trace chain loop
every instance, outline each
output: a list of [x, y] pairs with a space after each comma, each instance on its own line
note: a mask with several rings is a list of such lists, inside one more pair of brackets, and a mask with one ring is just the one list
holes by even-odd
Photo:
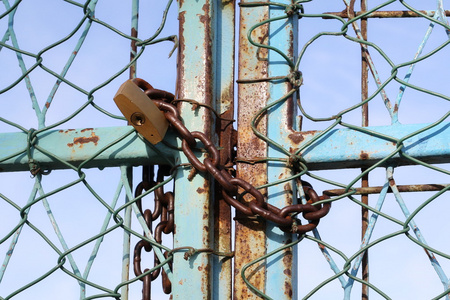
[[[217, 181], [222, 188], [222, 194], [225, 201], [246, 216], [257, 216], [274, 223], [286, 232], [303, 234], [316, 228], [321, 218], [328, 214], [331, 206], [330, 202], [315, 205], [316, 202], [330, 198], [326, 196], [319, 197], [309, 183], [301, 181], [301, 185], [306, 195], [307, 203], [288, 205], [281, 209], [267, 203], [263, 194], [248, 182], [242, 179], [233, 177], [230, 173], [226, 171], [224, 166], [219, 164], [220, 158], [219, 151], [211, 140], [204, 133], [197, 131], [190, 132], [183, 124], [178, 111], [175, 106], [167, 102], [169, 93], [155, 89], [143, 79], [134, 81], [156, 104], [164, 113], [171, 126], [175, 129], [182, 139], [182, 149], [193, 168], [193, 172], [207, 172]], [[155, 240], [160, 239], [161, 233], [173, 232], [173, 196], [167, 193], [163, 194], [158, 188], [154, 196], [162, 203], [161, 221], [155, 229]], [[202, 163], [193, 152], [197, 144], [196, 138], [202, 143], [207, 154]], [[301, 84], [301, 72], [289, 74], [291, 83], [297, 85]], [[302, 159], [300, 155], [292, 155], [289, 159], [289, 166], [295, 168]], [[248, 201], [239, 201], [238, 192], [240, 188], [250, 195], [252, 199]], [[300, 213], [310, 223], [303, 225], [294, 216]], [[288, 8], [298, 10], [297, 5]], [[192, 173], [190, 177], [196, 174]]]
[[224, 169], [219, 170], [213, 163], [211, 159], [206, 157], [203, 163], [206, 168], [207, 172], [211, 174], [214, 178], [226, 192], [231, 194], [233, 195], [237, 194], [238, 190], [238, 186], [231, 184], [230, 181], [233, 177]]
[[[210, 139], [202, 132], [195, 131], [190, 133], [194, 138], [199, 139], [203, 144], [205, 148], [211, 156], [212, 160], [212, 164], [216, 167], [219, 161], [219, 152]], [[204, 164], [200, 162], [194, 153], [192, 149], [188, 143], [184, 138], [182, 144], [182, 148], [184, 153], [188, 159], [190, 163], [194, 166], [194, 168], [202, 172], [206, 172], [207, 170]]]
[[[153, 227], [153, 222], [160, 218], [160, 220], [155, 229], [155, 241], [160, 244], [162, 243], [162, 234], [169, 234], [174, 232], [174, 197], [172, 192], [165, 192], [162, 186], [154, 189], [154, 207], [153, 212], [149, 209], [142, 210], [142, 196], [136, 202], [140, 212], [143, 216], [146, 224], [151, 231]], [[170, 175], [166, 166], [159, 166], [156, 182], [154, 179], [154, 166], [143, 166], [142, 180], [137, 186], [135, 190], [135, 198], [141, 196], [144, 192], [154, 188], [164, 180], [164, 176]], [[161, 273], [163, 290], [166, 294], [170, 294], [171, 290], [171, 285], [166, 273], [161, 268], [157, 268], [150, 273], [140, 278], [143, 283], [143, 299], [151, 299], [151, 282], [155, 280]], [[135, 275], [139, 276], [151, 269], [147, 268], [143, 271], [141, 266], [142, 248], [147, 252], [152, 252], [153, 246], [149, 241], [142, 239], [135, 246], [134, 250], [133, 267]], [[154, 267], [161, 263], [154, 252]], [[147, 86], [143, 82], [141, 86]], [[171, 262], [168, 267], [172, 267]], [[165, 256], [168, 257], [166, 251]]]

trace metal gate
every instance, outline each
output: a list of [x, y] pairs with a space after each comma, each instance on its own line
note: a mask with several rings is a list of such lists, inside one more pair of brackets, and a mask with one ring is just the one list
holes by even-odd
[[[0, 251], [5, 254], [0, 273], [0, 299], [135, 299], [144, 298], [211, 299], [449, 299], [450, 251], [446, 231], [449, 151], [450, 147], [448, 67], [450, 28], [443, 0], [429, 1], [298, 1], [157, 1], [48, 1], [42, 2], [4, 0], [1, 13], [0, 74], [0, 167], [2, 179], [0, 194]], [[153, 115], [138, 105], [159, 107]], [[161, 142], [151, 140], [153, 134], [164, 136]], [[152, 124], [160, 116], [166, 125]]]

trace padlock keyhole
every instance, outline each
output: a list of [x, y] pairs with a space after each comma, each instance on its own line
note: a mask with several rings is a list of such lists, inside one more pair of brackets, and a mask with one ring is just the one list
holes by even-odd
[[135, 125], [136, 126], [142, 126], [145, 122], [145, 117], [142, 113], [138, 112], [136, 112], [132, 114], [130, 119], [131, 123]]

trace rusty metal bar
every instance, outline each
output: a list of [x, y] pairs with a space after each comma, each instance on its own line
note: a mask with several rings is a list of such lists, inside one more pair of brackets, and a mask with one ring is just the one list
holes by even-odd
[[[406, 18], [423, 17], [415, 12], [411, 11], [376, 11], [371, 13], [363, 18]], [[344, 18], [348, 18], [347, 10], [340, 12], [326, 12], [322, 14], [327, 14], [336, 16]], [[433, 17], [435, 13], [435, 11], [418, 10], [422, 13], [428, 16]], [[363, 11], [355, 12], [355, 16], [357, 17], [363, 14], [365, 12]], [[450, 16], [450, 10], [446, 10], [445, 13], [446, 16]], [[332, 19], [332, 17], [323, 16], [322, 19]]]
[[[449, 186], [450, 184], [421, 184], [417, 185], [398, 185], [397, 188], [399, 192], [420, 192], [439, 191]], [[379, 194], [383, 187], [381, 186], [377, 186], [375, 187], [369, 187], [355, 188], [356, 191], [354, 195], [373, 194]], [[344, 189], [333, 189], [331, 190], [326, 190], [322, 192], [329, 196], [339, 196], [349, 192]], [[392, 193], [392, 191], [389, 187], [388, 193]]]
[[[267, 157], [267, 144], [253, 134], [251, 127], [251, 119], [258, 111], [266, 105], [268, 84], [264, 82], [238, 84], [238, 136], [237, 153], [240, 158]], [[233, 299], [260, 299], [246, 285], [240, 274], [242, 267], [249, 262], [265, 255], [265, 222], [256, 222], [236, 212], [235, 241], [234, 290]], [[253, 7], [246, 7], [240, 6], [239, 56], [238, 79], [245, 79], [262, 78], [267, 77], [267, 52], [264, 48], [259, 50], [250, 44], [247, 38], [247, 31], [254, 25], [268, 18], [268, 10], [267, 6]], [[237, 163], [237, 176], [256, 186], [267, 183], [267, 167], [265, 163], [252, 165], [243, 163]], [[264, 291], [265, 281], [265, 268], [263, 264], [259, 264], [248, 269], [249, 281], [258, 289]], [[264, 25], [253, 31], [252, 37], [259, 41], [261, 37], [268, 37], [268, 26]], [[258, 129], [265, 134], [267, 121], [264, 117], [259, 123]], [[248, 0], [240, 3], [252, 2]]]
[[[369, 65], [366, 57], [368, 55], [366, 47], [361, 46], [361, 101], [365, 101], [368, 97], [368, 79]], [[363, 240], [368, 227], [369, 210], [366, 207], [362, 206], [361, 211], [361, 239]], [[366, 250], [362, 259], [362, 280], [369, 282], [369, 251]], [[369, 127], [369, 104], [366, 103], [361, 106], [362, 112], [362, 127]], [[367, 28], [368, 30], [368, 21], [366, 17], [361, 20], [361, 34], [363, 39], [367, 41], [368, 36]], [[369, 288], [365, 283], [362, 286], [361, 296], [362, 300], [369, 300]], [[367, 173], [361, 177], [361, 187], [364, 188], [369, 187], [369, 174]], [[368, 194], [361, 194], [361, 202], [364, 204], [369, 205], [369, 198]], [[364, 13], [367, 9], [368, 0], [361, 0], [361, 13]], [[367, 169], [365, 168], [360, 169], [364, 173]]]

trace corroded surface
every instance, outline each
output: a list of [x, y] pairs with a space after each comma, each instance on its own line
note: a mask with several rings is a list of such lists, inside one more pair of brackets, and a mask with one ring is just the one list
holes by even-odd
[[[250, 127], [251, 120], [258, 110], [266, 105], [267, 97], [267, 82], [240, 84], [238, 92], [239, 99], [238, 108], [238, 157], [245, 159], [251, 159], [257, 157], [267, 157], [266, 143], [257, 138]], [[241, 268], [251, 261], [260, 257], [265, 254], [265, 223], [243, 218], [237, 212], [236, 217], [235, 276], [234, 299], [259, 299], [246, 285], [240, 275]], [[268, 14], [267, 8], [263, 7], [253, 8], [247, 8], [241, 7], [241, 13], [239, 43], [239, 79], [246, 79], [267, 77], [267, 53], [264, 49], [259, 51], [249, 43], [246, 36], [249, 29], [254, 24], [267, 18]], [[266, 183], [266, 164], [253, 164], [240, 163], [237, 167], [237, 176], [247, 181], [253, 185], [258, 186]], [[265, 280], [265, 267], [258, 264], [248, 269], [246, 274], [252, 284], [260, 290], [264, 290]], [[261, 37], [266, 37], [268, 33], [268, 26], [262, 26], [254, 31], [254, 39], [262, 43]], [[266, 133], [266, 121], [264, 117], [258, 124], [258, 128], [261, 132]]]

